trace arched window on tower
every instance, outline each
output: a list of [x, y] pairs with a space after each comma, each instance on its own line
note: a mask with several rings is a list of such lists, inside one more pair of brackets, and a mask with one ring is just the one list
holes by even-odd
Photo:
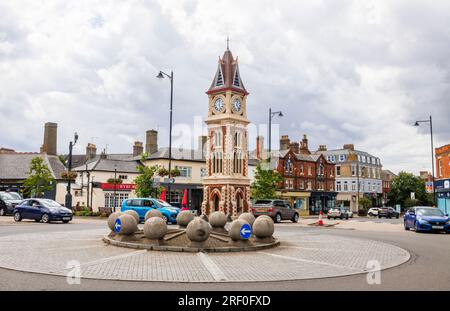
[[215, 132], [214, 130], [214, 137], [213, 146], [214, 148], [218, 148], [222, 147], [222, 132], [220, 130], [216, 130]]
[[235, 173], [242, 174], [242, 166], [243, 168], [242, 161], [243, 163], [242, 156], [242, 152], [239, 150], [235, 150], [233, 156], [233, 172]]
[[220, 151], [215, 151], [213, 152], [212, 163], [212, 168], [213, 174], [222, 173], [222, 152]]

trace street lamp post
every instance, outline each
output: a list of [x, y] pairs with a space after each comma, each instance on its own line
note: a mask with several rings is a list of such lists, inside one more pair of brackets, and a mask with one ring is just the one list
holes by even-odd
[[422, 123], [429, 123], [430, 127], [431, 150], [431, 155], [432, 173], [432, 177], [433, 197], [433, 204], [436, 205], [436, 200], [435, 181], [434, 161], [434, 151], [433, 136], [432, 117], [430, 114], [429, 119], [430, 120], [419, 120], [415, 122], [414, 126], [419, 126], [421, 122]]
[[280, 117], [283, 117], [283, 113], [280, 111], [272, 112], [272, 110], [273, 109], [269, 108], [269, 120], [268, 137], [268, 147], [269, 157], [268, 155], [269, 164], [270, 166], [271, 158], [271, 134], [272, 118], [277, 115]]
[[117, 170], [117, 166], [115, 163], [114, 168], [114, 212], [116, 212], [116, 186]]
[[172, 70], [170, 75], [165, 73], [161, 70], [157, 76], [157, 78], [161, 79], [165, 76], [169, 78], [171, 86], [170, 91], [171, 92], [170, 97], [170, 107], [169, 111], [170, 111], [169, 132], [169, 170], [168, 168], [169, 173], [168, 178], [169, 178], [168, 189], [168, 199], [170, 205], [171, 193], [171, 171], [172, 149], [172, 122], [173, 100], [173, 72]]
[[72, 150], [78, 139], [78, 135], [75, 131], [74, 136], [74, 142], [70, 141], [69, 145], [69, 149], [68, 168], [68, 177], [67, 192], [65, 198], [65, 204], [66, 208], [68, 208], [72, 209], [72, 204], [71, 185], [71, 179], [70, 174], [72, 167]]

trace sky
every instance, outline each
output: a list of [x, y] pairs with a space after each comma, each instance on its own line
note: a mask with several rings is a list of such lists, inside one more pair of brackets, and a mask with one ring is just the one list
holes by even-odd
[[226, 37], [230, 37], [230, 49], [239, 62], [241, 78], [250, 94], [247, 100], [248, 117], [252, 123], [249, 149], [255, 148], [255, 135], [266, 135], [269, 108], [283, 111], [284, 117], [272, 120], [276, 125], [272, 147], [277, 148], [277, 135], [288, 134], [291, 140], [299, 141], [307, 133], [312, 151], [325, 144], [329, 149], [341, 148], [343, 144], [353, 143], [356, 149], [368, 152], [380, 158], [384, 168], [396, 172], [403, 170], [414, 172], [431, 169], [431, 156], [429, 126], [425, 122], [419, 127], [412, 126], [416, 120], [425, 120], [432, 114], [435, 147], [450, 143], [450, 2], [446, 0], [347, 1], [247, 0], [243, 1], [203, 0], [92, 1], [0, 0], [0, 146], [22, 151], [38, 151], [42, 143], [44, 122], [58, 122], [58, 151], [65, 154], [75, 131], [80, 136], [73, 152], [84, 153], [87, 142], [95, 143], [99, 151], [106, 148], [108, 153], [132, 152], [133, 141], [145, 141], [145, 131], [151, 129], [159, 130], [158, 145], [168, 146], [170, 87], [169, 79], [155, 79], [159, 71], [174, 72], [174, 146], [195, 147], [201, 130], [195, 130], [207, 114], [208, 100], [205, 91], [209, 88], [217, 68], [217, 61], [226, 48]]

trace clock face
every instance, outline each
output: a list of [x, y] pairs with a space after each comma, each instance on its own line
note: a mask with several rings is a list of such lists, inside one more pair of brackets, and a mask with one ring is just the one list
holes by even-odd
[[237, 98], [236, 97], [233, 101], [233, 103], [232, 103], [234, 111], [239, 112], [241, 109], [241, 101]]
[[216, 99], [214, 103], [214, 107], [216, 111], [221, 111], [223, 109], [224, 105], [223, 99], [219, 97], [219, 98]]

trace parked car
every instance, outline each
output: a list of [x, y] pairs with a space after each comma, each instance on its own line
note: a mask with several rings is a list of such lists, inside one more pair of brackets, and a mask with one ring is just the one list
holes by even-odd
[[337, 207], [333, 208], [330, 208], [327, 213], [327, 218], [329, 219], [333, 218], [335, 219], [339, 218], [342, 219], [347, 219], [349, 218], [348, 209], [340, 208], [341, 207]]
[[379, 208], [370, 208], [368, 212], [368, 216], [378, 216], [378, 212]]
[[298, 212], [294, 208], [293, 209], [287, 201], [281, 200], [264, 199], [262, 200], [256, 200], [251, 209], [254, 216], [257, 217], [262, 215], [266, 215], [270, 217], [277, 223], [281, 222], [283, 220], [290, 220], [293, 222], [298, 222], [299, 216]]
[[395, 208], [389, 207], [381, 207], [383, 208], [379, 208], [378, 213], [378, 218], [387, 217], [385, 218], [390, 218], [394, 217], [398, 219], [400, 215], [401, 214], [394, 209]]
[[13, 214], [13, 211], [16, 206], [17, 205], [23, 200], [22, 196], [19, 193], [15, 192], [11, 192], [1, 191], [0, 194], [0, 216], [11, 215]]
[[432, 207], [416, 206], [418, 207], [413, 207], [406, 212], [404, 216], [404, 226], [405, 230], [413, 229], [417, 232], [444, 231], [447, 233], [450, 233], [450, 219], [448, 215], [446, 215], [440, 210], [438, 208]]
[[347, 214], [349, 218], [353, 218], [353, 212], [348, 208], [344, 208], [345, 213]]
[[178, 207], [175, 207], [164, 201], [158, 199], [152, 198], [133, 198], [122, 201], [121, 212], [124, 212], [128, 210], [133, 210], [137, 212], [142, 223], [145, 219], [145, 214], [149, 211], [153, 209], [157, 209], [162, 213], [164, 220], [168, 223], [176, 224], [176, 218], [180, 210]]
[[15, 207], [13, 213], [15, 222], [18, 222], [24, 219], [32, 219], [38, 222], [48, 223], [52, 221], [62, 221], [63, 223], [67, 223], [72, 220], [73, 214], [71, 210], [61, 205], [57, 202], [53, 200], [49, 199], [28, 199], [24, 200], [19, 204]]

